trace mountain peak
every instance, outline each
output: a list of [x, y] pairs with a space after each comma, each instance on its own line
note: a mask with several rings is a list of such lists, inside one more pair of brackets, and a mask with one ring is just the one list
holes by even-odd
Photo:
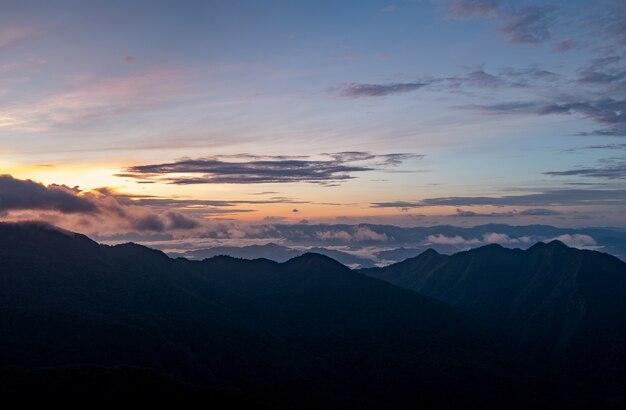
[[61, 243], [70, 242], [93, 248], [97, 248], [99, 244], [82, 234], [73, 232], [63, 229], [42, 221], [28, 221], [26, 222], [0, 222], [0, 232], [2, 236], [1, 240], [9, 240], [13, 245], [17, 245], [17, 242], [23, 241], [29, 244], [38, 243], [45, 248], [49, 248], [51, 244], [50, 241]]
[[547, 243], [547, 246], [550, 248], [569, 248], [566, 244], [560, 241], [555, 239]]
[[495, 252], [508, 249], [497, 243], [492, 243], [477, 248], [468, 250], [467, 252], [473, 252], [471, 253], [478, 252]]
[[307, 252], [299, 256], [292, 258], [284, 264], [291, 265], [307, 267], [315, 267], [315, 269], [326, 268], [331, 268], [349, 269], [344, 265], [332, 258], [318, 253], [311, 252]]
[[442, 255], [434, 249], [432, 248], [428, 248], [417, 257], [422, 257], [426, 256], [429, 257]]
[[527, 249], [527, 251], [535, 250], [556, 249], [571, 249], [567, 245], [560, 241], [555, 239], [548, 242], [538, 242], [534, 244], [534, 245]]
[[[256, 245], [257, 247], [261, 249], [273, 250], [278, 249], [284, 249], [286, 248], [274, 242], [268, 242], [268, 243], [260, 245]], [[255, 245], [251, 245], [254, 246], [256, 246]]]
[[306, 252], [289, 260], [288, 262], [296, 262], [294, 261], [302, 262], [317, 261], [321, 261], [330, 262], [328, 261], [336, 262], [335, 260], [327, 256], [314, 252]]

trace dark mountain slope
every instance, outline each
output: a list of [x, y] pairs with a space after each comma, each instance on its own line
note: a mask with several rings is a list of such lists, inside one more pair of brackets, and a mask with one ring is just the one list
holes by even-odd
[[554, 241], [548, 244], [539, 243], [525, 251], [492, 245], [445, 257], [430, 250], [412, 259], [380, 269], [365, 269], [361, 272], [419, 292], [449, 304], [463, 314], [472, 319], [515, 350], [547, 370], [583, 385], [610, 391], [626, 391], [626, 263], [606, 254], [569, 248], [560, 242]]
[[[562, 403], [567, 398], [551, 385], [540, 385], [531, 377], [521, 376], [505, 356], [447, 306], [417, 294], [356, 273], [326, 257], [309, 253], [283, 264], [262, 260], [244, 261], [222, 256], [199, 262], [167, 258], [163, 253], [136, 245], [101, 246], [85, 237], [38, 225], [0, 224], [0, 366], [0, 390], [10, 393], [35, 394], [46, 384], [69, 394], [90, 391], [117, 395], [135, 381], [139, 392], [161, 385], [154, 395], [189, 391], [207, 396], [214, 404], [235, 397], [277, 407], [341, 407], [358, 408], [416, 406], [440, 407], [463, 405], [490, 407], [525, 407], [545, 402]], [[104, 380], [109, 390], [97, 384]]]

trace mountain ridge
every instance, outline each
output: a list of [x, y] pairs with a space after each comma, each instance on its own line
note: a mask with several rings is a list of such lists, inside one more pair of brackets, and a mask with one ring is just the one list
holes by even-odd
[[626, 386], [626, 373], [618, 369], [626, 364], [626, 354], [621, 344], [626, 342], [626, 263], [611, 255], [597, 251], [573, 249], [556, 240], [548, 243], [537, 243], [525, 250], [504, 248], [497, 245], [490, 245], [437, 258], [432, 264], [427, 253], [384, 268], [360, 269], [361, 273], [382, 279], [432, 297], [448, 304], [464, 316], [476, 322], [495, 337], [541, 367], [547, 373], [563, 377], [585, 386], [593, 384], [600, 388], [611, 385], [608, 390], [618, 391]]
[[[402, 407], [408, 403], [429, 407], [498, 403], [508, 407], [522, 408], [546, 399], [559, 403], [571, 400], [554, 389], [538, 383], [533, 376], [521, 372], [485, 337], [445, 304], [354, 271], [323, 255], [307, 254], [282, 264], [266, 260], [244, 260], [222, 257], [201, 261], [168, 258], [165, 254], [137, 245], [102, 246], [84, 236], [70, 236], [49, 230], [0, 224], [0, 301], [2, 306], [0, 348], [0, 382], [5, 375], [10, 383], [0, 383], [0, 390], [7, 394], [32, 394], [49, 383], [60, 391], [74, 393], [73, 388], [100, 391], [88, 381], [109, 380], [111, 368], [150, 369], [150, 374], [138, 372], [136, 382], [145, 386], [172, 382], [172, 392], [188, 391], [201, 392], [234, 391], [238, 397], [275, 408], [306, 407], [355, 408]], [[85, 377], [67, 368], [90, 366]], [[43, 367], [54, 371], [41, 373]]]

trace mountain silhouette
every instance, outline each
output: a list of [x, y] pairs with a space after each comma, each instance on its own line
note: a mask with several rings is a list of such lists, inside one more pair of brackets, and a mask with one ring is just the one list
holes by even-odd
[[151, 398], [169, 394], [200, 395], [214, 404], [252, 403], [277, 408], [365, 408], [478, 406], [485, 408], [525, 408], [543, 403], [558, 405], [586, 403], [562, 386], [544, 382], [524, 369], [446, 304], [351, 270], [326, 256], [308, 253], [281, 264], [264, 259], [244, 260], [223, 256], [200, 261], [169, 258], [161, 252], [130, 243], [116, 246], [99, 245], [85, 236], [38, 224], [0, 224], [0, 329], [0, 390], [5, 394], [55, 393], [62, 396], [85, 394], [106, 397], [130, 391], [136, 393], [149, 392]]
[[235, 246], [223, 246], [199, 249], [183, 252], [170, 252], [169, 255], [173, 257], [183, 257], [189, 259], [200, 260], [210, 258], [216, 256], [231, 256], [236, 258], [253, 259], [264, 258], [278, 262], [284, 262], [308, 252], [315, 253], [328, 256], [347, 266], [359, 268], [375, 267], [372, 260], [341, 251], [319, 247], [313, 247], [306, 250], [301, 250], [283, 246], [273, 243], [268, 243], [263, 245]]
[[612, 256], [600, 252], [570, 248], [558, 241], [538, 243], [526, 250], [507, 249], [497, 245], [490, 245], [448, 256], [429, 250], [414, 258], [382, 268], [364, 269], [360, 272], [418, 292], [446, 303], [490, 333], [495, 338], [550, 375], [577, 383], [581, 388], [616, 393], [626, 391], [626, 263]]

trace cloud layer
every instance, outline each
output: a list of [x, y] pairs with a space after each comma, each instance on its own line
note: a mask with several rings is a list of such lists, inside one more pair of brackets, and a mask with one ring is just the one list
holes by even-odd
[[162, 208], [138, 203], [136, 204], [126, 196], [118, 196], [113, 190], [106, 188], [89, 191], [83, 191], [77, 187], [72, 188], [56, 184], [46, 185], [29, 180], [22, 180], [3, 174], [0, 178], [0, 215], [6, 220], [24, 220], [35, 219], [54, 223], [65, 224], [74, 228], [93, 230], [124, 231], [133, 230], [141, 232], [162, 232], [168, 230], [188, 230], [197, 228], [201, 225], [200, 221], [182, 213], [169, 206]]
[[11, 175], [0, 175], [0, 213], [15, 210], [29, 210], [27, 209], [58, 211], [62, 213], [94, 213], [98, 210], [95, 204], [90, 201], [86, 198], [79, 196], [79, 191], [75, 188], [73, 189], [64, 185], [50, 185], [46, 186], [31, 180], [21, 180], [13, 178]]
[[599, 205], [622, 204], [626, 199], [626, 190], [622, 189], [555, 189], [537, 193], [517, 195], [499, 196], [464, 196], [429, 198], [418, 201], [393, 201], [372, 203], [371, 206], [375, 208], [398, 208], [402, 209], [419, 208], [430, 206], [452, 206], [456, 207], [469, 206], [561, 206], [584, 205]]

